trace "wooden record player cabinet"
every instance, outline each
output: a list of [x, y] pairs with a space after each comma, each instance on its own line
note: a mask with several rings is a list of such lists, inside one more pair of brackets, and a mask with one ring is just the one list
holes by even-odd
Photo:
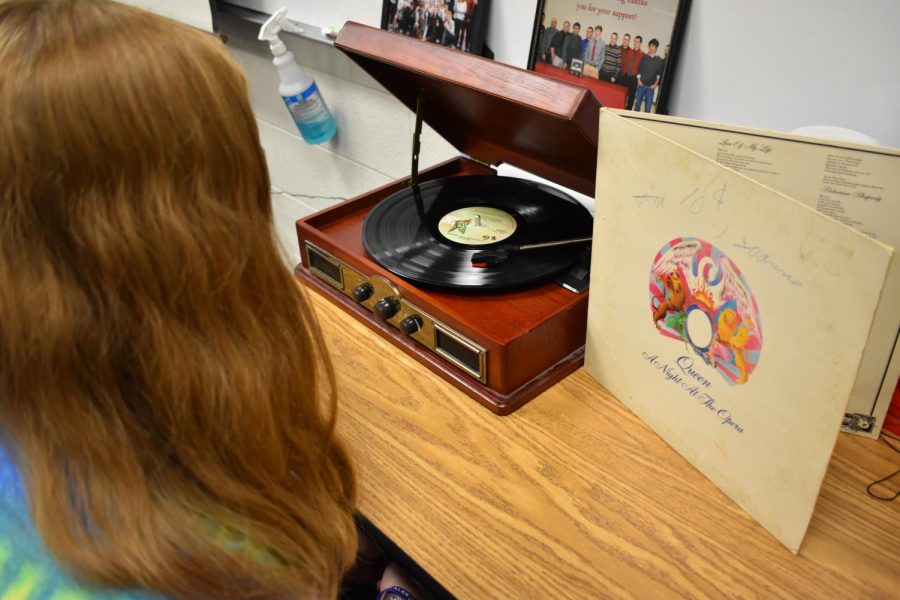
[[[362, 227], [367, 214], [379, 201], [411, 184], [409, 179], [403, 179], [297, 221], [302, 262], [295, 271], [302, 279], [359, 320], [499, 415], [510, 413], [582, 365], [586, 325], [587, 293], [575, 294], [551, 281], [523, 289], [497, 292], [462, 290], [426, 289], [390, 273], [368, 256], [362, 243]], [[583, 193], [593, 196], [600, 102], [589, 91], [521, 69], [350, 22], [339, 33], [336, 45], [414, 112], [419, 108], [424, 120], [465, 155], [415, 174], [419, 181], [448, 177], [497, 174], [491, 166], [506, 162]]]

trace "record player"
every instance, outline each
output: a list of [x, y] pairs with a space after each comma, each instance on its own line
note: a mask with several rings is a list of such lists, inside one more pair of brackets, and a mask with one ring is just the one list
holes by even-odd
[[[519, 209], [516, 198], [530, 202], [528, 183], [506, 185], [493, 167], [504, 162], [593, 197], [600, 103], [590, 91], [517, 68], [352, 22], [345, 25], [334, 43], [417, 115], [410, 176], [297, 221], [302, 262], [295, 271], [308, 284], [387, 339], [497, 414], [509, 414], [578, 368], [583, 362], [588, 293], [573, 293], [555, 281], [556, 276], [530, 275], [560, 257], [560, 274], [576, 263], [580, 252], [558, 250], [522, 251], [510, 260], [473, 269], [476, 264], [431, 268], [429, 255], [437, 254], [436, 264], [466, 262], [475, 250], [511, 248], [506, 242], [534, 242], [535, 231], [552, 230], [553, 238], [578, 238], [578, 232], [591, 231], [590, 214], [570, 208], [571, 196], [541, 188], [537, 208]], [[451, 228], [457, 236], [463, 224], [484, 226], [496, 213], [513, 217], [511, 238], [469, 248], [467, 241], [441, 238]], [[464, 155], [418, 172], [418, 134], [424, 120]], [[423, 229], [426, 222], [440, 242], [422, 242], [420, 233], [404, 231]], [[449, 217], [452, 227], [437, 232], [441, 216], [466, 213], [472, 218]], [[511, 285], [504, 274], [515, 268], [522, 274]], [[523, 224], [536, 209], [544, 217]], [[549, 228], [547, 215], [560, 215]], [[419, 219], [417, 226], [404, 224], [407, 219]]]

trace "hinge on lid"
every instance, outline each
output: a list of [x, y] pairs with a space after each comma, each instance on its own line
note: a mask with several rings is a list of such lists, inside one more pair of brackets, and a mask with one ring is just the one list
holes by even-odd
[[487, 162], [471, 156], [467, 157], [473, 161], [484, 167], [488, 168], [492, 168], [494, 166]]
[[410, 187], [415, 187], [418, 183], [418, 165], [421, 142], [421, 133], [423, 120], [424, 106], [424, 90], [419, 89], [416, 106], [416, 119], [413, 139], [412, 152], [412, 157], [411, 174], [409, 182]]
[[[416, 118], [413, 138], [412, 143], [412, 157], [411, 172], [409, 180], [409, 186], [415, 188], [419, 181], [418, 174], [418, 165], [421, 146], [421, 135], [425, 105], [425, 97], [424, 90], [420, 89], [417, 97], [416, 108]], [[487, 162], [468, 155], [469, 159], [486, 168], [494, 168], [491, 164]]]

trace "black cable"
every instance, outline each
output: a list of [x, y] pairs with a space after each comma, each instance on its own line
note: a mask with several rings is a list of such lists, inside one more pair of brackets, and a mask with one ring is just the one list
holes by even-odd
[[887, 481], [900, 474], [900, 468], [889, 475], [881, 479], [875, 481], [869, 484], [866, 489], [867, 493], [873, 498], [878, 500], [890, 502], [900, 497], [900, 489], [891, 496], [881, 496], [873, 492], [872, 488]]
[[[890, 442], [888, 440], [888, 436], [884, 436], [882, 435], [881, 439], [890, 447], [895, 451], [895, 452], [900, 453], [900, 448], [899, 448]], [[894, 436], [889, 436], [896, 440], [898, 438], [894, 438]]]
[[[900, 489], [892, 495], [894, 496], [882, 496], [872, 492], [872, 488], [888, 481], [900, 474], [900, 468], [892, 473], [884, 477], [869, 484], [866, 488], [867, 493], [873, 498], [883, 501], [892, 501], [900, 497]], [[900, 438], [895, 435], [886, 431], [882, 431], [881, 434], [880, 439], [897, 453], [900, 453], [900, 448], [899, 448], [887, 440], [890, 438], [900, 442]]]

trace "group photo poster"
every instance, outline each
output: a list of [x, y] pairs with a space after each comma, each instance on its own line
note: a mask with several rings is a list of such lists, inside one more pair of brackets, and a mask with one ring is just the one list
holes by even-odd
[[684, 24], [690, 0], [545, 0], [538, 3], [537, 20], [529, 64], [530, 70], [590, 89], [606, 107], [665, 114]]
[[489, 0], [383, 0], [381, 29], [478, 55], [482, 53], [487, 25]]

